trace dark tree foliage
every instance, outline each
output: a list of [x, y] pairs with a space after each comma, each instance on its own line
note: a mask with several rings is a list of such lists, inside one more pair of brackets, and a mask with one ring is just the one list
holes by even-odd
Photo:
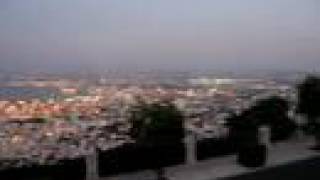
[[320, 116], [320, 78], [315, 76], [308, 76], [302, 83], [298, 85], [298, 101], [297, 112], [305, 115], [308, 119], [311, 124], [316, 123], [316, 119]]
[[296, 127], [296, 125], [293, 120], [291, 120], [288, 116], [288, 112], [289, 108], [288, 103], [287, 101], [279, 97], [274, 96], [257, 102], [257, 104], [253, 107], [252, 111], [256, 113], [255, 118], [257, 118], [260, 124], [263, 125], [269, 125], [271, 129], [271, 140], [274, 141], [283, 140], [288, 138], [294, 131]]
[[245, 146], [253, 146], [258, 144], [258, 125], [256, 120], [251, 118], [251, 116], [240, 115], [238, 116], [235, 115], [227, 119], [227, 124], [229, 127], [229, 138], [233, 141], [236, 148], [238, 149]]
[[149, 104], [141, 102], [138, 106], [133, 108], [130, 120], [132, 124], [132, 128], [130, 133], [131, 137], [135, 140], [138, 145], [147, 147], [150, 151], [150, 156], [145, 158], [151, 159], [154, 163], [155, 168], [153, 169], [156, 171], [158, 179], [165, 179], [163, 168], [166, 165], [165, 162], [166, 157], [165, 150], [170, 149], [181, 142], [184, 137], [184, 133], [183, 116], [181, 112], [170, 102], [158, 102]]
[[184, 137], [183, 116], [181, 112], [170, 102], [158, 102], [156, 103], [147, 104], [145, 103], [141, 103], [133, 108], [131, 115], [130, 120], [132, 127], [130, 134], [133, 139], [139, 144], [150, 146], [164, 145], [181, 142], [182, 138]]
[[230, 136], [236, 138], [238, 142], [250, 143], [257, 142], [257, 138], [258, 128], [263, 125], [268, 125], [271, 129], [271, 140], [275, 141], [287, 139], [293, 132], [296, 126], [295, 124], [287, 115], [289, 108], [287, 101], [277, 96], [273, 96], [266, 99], [261, 100], [257, 101], [255, 105], [241, 113], [241, 114], [237, 116], [235, 115], [228, 119], [228, 124], [230, 128]]
[[306, 131], [315, 135], [316, 143], [315, 149], [318, 150], [320, 149], [320, 124], [319, 120], [320, 116], [320, 78], [312, 75], [307, 77], [306, 78], [302, 83], [298, 85], [297, 90], [298, 88], [298, 101], [297, 112], [306, 116], [308, 123], [306, 126]]
[[258, 135], [258, 130], [260, 126], [265, 125], [269, 126], [271, 129], [271, 141], [277, 141], [287, 139], [291, 135], [295, 128], [295, 123], [289, 119], [287, 115], [289, 107], [287, 101], [279, 97], [274, 96], [269, 98], [257, 101], [255, 105], [241, 113], [240, 115], [235, 115], [226, 120], [229, 127], [229, 138], [234, 142], [236, 147], [238, 150], [238, 162], [243, 165], [247, 167], [258, 167], [264, 165], [266, 161], [267, 151], [266, 146], [259, 144]]

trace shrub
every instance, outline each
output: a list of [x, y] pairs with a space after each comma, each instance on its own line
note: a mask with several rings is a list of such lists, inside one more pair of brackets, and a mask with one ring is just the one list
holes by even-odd
[[252, 146], [243, 147], [239, 150], [238, 159], [238, 163], [246, 167], [252, 167], [250, 168], [259, 167], [265, 165], [267, 157], [267, 150], [265, 145], [256, 145]]

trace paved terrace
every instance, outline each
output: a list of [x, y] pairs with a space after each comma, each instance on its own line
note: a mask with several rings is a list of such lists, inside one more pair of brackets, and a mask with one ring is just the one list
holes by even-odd
[[[278, 143], [269, 147], [267, 165], [261, 168], [252, 169], [243, 167], [237, 164], [235, 155], [214, 158], [196, 163], [195, 165], [180, 165], [166, 168], [167, 176], [170, 177], [170, 180], [209, 180], [220, 179], [228, 177], [232, 177], [242, 175], [260, 171], [269, 168], [287, 164], [292, 163], [296, 161], [303, 160], [311, 158], [319, 157], [320, 154], [314, 151], [308, 149], [312, 144], [313, 141], [309, 138], [308, 139], [304, 138], [305, 139], [298, 139], [292, 140], [285, 142]], [[100, 178], [102, 180], [154, 180], [155, 176], [153, 172], [149, 170], [145, 171], [126, 174], [117, 176]]]

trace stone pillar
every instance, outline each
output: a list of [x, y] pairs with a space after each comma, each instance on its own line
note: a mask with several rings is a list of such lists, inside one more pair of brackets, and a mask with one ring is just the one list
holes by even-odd
[[98, 170], [98, 156], [96, 148], [94, 148], [86, 157], [85, 162], [86, 160], [86, 180], [97, 180], [99, 179]]
[[187, 132], [186, 133], [185, 142], [185, 146], [186, 164], [189, 165], [194, 165], [197, 161], [197, 150], [196, 152], [197, 144], [196, 136], [193, 132], [189, 131]]
[[266, 145], [267, 149], [269, 147], [271, 147], [271, 134], [270, 127], [266, 126], [261, 126], [258, 131], [260, 132], [258, 133], [259, 139], [259, 143], [263, 145]]
[[303, 116], [296, 114], [297, 115], [293, 116], [293, 118], [295, 121], [298, 127], [296, 130], [295, 135], [296, 135], [295, 137], [298, 142], [302, 141], [302, 142], [306, 140], [305, 137], [305, 135], [302, 128], [304, 124], [305, 125], [307, 122], [307, 121]]

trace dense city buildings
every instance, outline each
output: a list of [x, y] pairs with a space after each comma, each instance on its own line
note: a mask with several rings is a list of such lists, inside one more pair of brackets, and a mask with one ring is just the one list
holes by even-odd
[[[265, 166], [268, 172], [277, 172], [269, 168], [318, 156], [315, 152], [320, 150], [320, 51], [319, 0], [219, 1], [209, 0], [197, 1], [177, 0], [173, 1], [127, 0], [80, 0], [76, 1], [54, 0], [50, 1], [38, 0], [24, 1], [0, 0], [0, 179], [17, 180], [79, 180], [126, 179], [189, 180], [226, 179]], [[275, 179], [287, 179], [278, 174], [274, 173]], [[144, 175], [153, 170], [154, 178]], [[292, 173], [295, 179], [305, 179], [303, 172], [301, 178]], [[314, 168], [308, 168], [313, 174]], [[136, 172], [141, 175], [133, 177]], [[310, 163], [320, 161], [316, 159]]]
[[[2, 163], [3, 168], [11, 165], [16, 166], [22, 166], [31, 163], [53, 163], [60, 159], [81, 157], [86, 154], [89, 149], [88, 143], [92, 142], [102, 149], [107, 149], [130, 141], [126, 134], [130, 128], [128, 118], [131, 107], [140, 101], [151, 102], [163, 100], [172, 101], [185, 115], [185, 127], [197, 134], [198, 138], [224, 137], [228, 133], [225, 124], [225, 119], [231, 115], [239, 113], [252, 105], [256, 100], [275, 95], [286, 98], [291, 102], [295, 101], [295, 91], [290, 81], [285, 82], [272, 79], [252, 78], [216, 78], [212, 76], [196, 76], [183, 79], [176, 74], [170, 82], [168, 77], [157, 77], [150, 75], [142, 74], [135, 80], [131, 78], [116, 78], [112, 80], [100, 77], [93, 81], [69, 79], [35, 79], [19, 81], [13, 80], [5, 83], [3, 87], [9, 96], [2, 96], [0, 103], [0, 137], [1, 141], [0, 156], [6, 163]], [[34, 88], [48, 91], [30, 96], [30, 90], [26, 90]], [[106, 134], [105, 128], [115, 129]], [[145, 80], [139, 82], [139, 78]]]

